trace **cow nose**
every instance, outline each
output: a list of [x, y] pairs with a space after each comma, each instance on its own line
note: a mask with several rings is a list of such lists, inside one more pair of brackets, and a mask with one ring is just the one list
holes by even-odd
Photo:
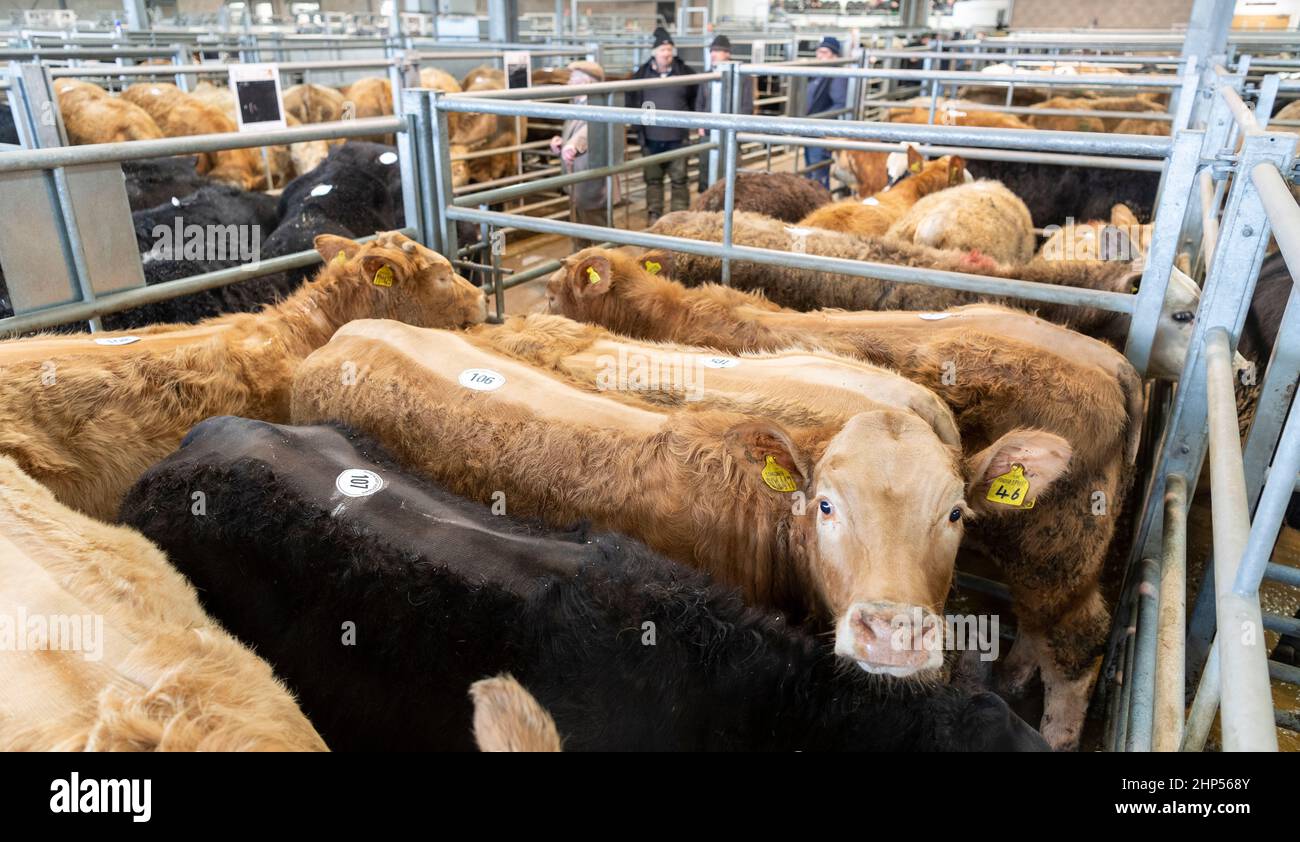
[[898, 676], [911, 675], [924, 670], [936, 669], [941, 665], [943, 644], [942, 627], [934, 613], [920, 607], [890, 603], [859, 603], [852, 606], [838, 626], [836, 640], [836, 654], [855, 660], [865, 671]]

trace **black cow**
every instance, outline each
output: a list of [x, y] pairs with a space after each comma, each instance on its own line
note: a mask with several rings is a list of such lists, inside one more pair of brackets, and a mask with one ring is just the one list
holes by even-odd
[[[236, 266], [254, 257], [264, 258], [264, 242], [278, 225], [276, 198], [227, 185], [213, 184], [183, 197], [172, 197], [154, 207], [133, 212], [133, 224], [147, 285], [154, 285]], [[284, 292], [261, 277], [222, 287], [218, 287], [104, 316], [105, 329], [124, 330], [159, 323], [190, 323], [229, 313], [254, 311], [283, 296]], [[204, 234], [198, 253], [185, 252], [190, 226], [198, 226]]]
[[[995, 695], [969, 695], [950, 686], [883, 687], [856, 668], [844, 668], [824, 641], [786, 627], [780, 615], [743, 606], [738, 595], [620, 535], [552, 531], [515, 521], [403, 473], [370, 441], [333, 427], [287, 427], [229, 417], [206, 420], [191, 431], [178, 451], [147, 472], [124, 500], [120, 518], [156, 542], [195, 585], [208, 611], [274, 666], [333, 749], [472, 749], [468, 686], [477, 679], [509, 670], [554, 717], [567, 749], [1042, 750], [1046, 744]], [[363, 470], [383, 479], [382, 489], [359, 497], [370, 479]]]
[[1080, 222], [1111, 219], [1111, 207], [1118, 203], [1126, 204], [1139, 220], [1146, 223], [1152, 218], [1160, 176], [1159, 172], [1132, 171], [1091, 167], [1061, 166], [985, 160], [967, 160], [967, 170], [975, 177], [1000, 181], [1025, 202], [1035, 226], [1065, 225], [1069, 217]]
[[156, 207], [168, 202], [173, 198], [184, 198], [205, 187], [213, 186], [219, 183], [197, 173], [196, 168], [196, 158], [192, 156], [171, 157], [125, 161], [121, 164], [125, 177], [129, 204], [132, 212]]

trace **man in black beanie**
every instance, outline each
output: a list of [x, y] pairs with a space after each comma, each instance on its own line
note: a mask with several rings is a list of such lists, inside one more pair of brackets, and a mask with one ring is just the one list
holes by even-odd
[[[664, 175], [668, 176], [672, 186], [671, 210], [686, 210], [690, 202], [687, 174], [687, 155], [665, 163], [646, 165], [643, 170], [646, 187], [647, 224], [653, 225], [664, 212]], [[696, 85], [676, 85], [626, 93], [625, 103], [630, 108], [652, 107], [658, 110], [693, 111], [698, 94]], [[652, 57], [632, 75], [633, 79], [650, 79], [689, 75], [697, 72], [675, 55], [675, 43], [666, 31], [659, 29], [655, 34]], [[687, 129], [656, 126], [651, 118], [642, 121], [637, 130], [643, 157], [681, 148], [690, 136]]]
[[[719, 34], [714, 38], [709, 47], [710, 57], [710, 70], [716, 69], [719, 63], [732, 61], [732, 45], [727, 35]], [[731, 113], [749, 115], [754, 114], [755, 82], [753, 76], [742, 80], [739, 108], [734, 106]], [[698, 86], [698, 93], [695, 110], [702, 113], [711, 112], [711, 83], [705, 83]], [[700, 156], [699, 192], [703, 193], [709, 185], [708, 176], [708, 152]], [[707, 130], [699, 130], [702, 137], [708, 135]]]

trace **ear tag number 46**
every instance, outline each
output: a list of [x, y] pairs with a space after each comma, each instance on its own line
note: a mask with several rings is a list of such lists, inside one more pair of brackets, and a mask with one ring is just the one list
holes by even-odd
[[1034, 502], [1027, 500], [1030, 486], [1029, 480], [1024, 476], [1023, 466], [1014, 463], [1010, 471], [994, 479], [986, 496], [988, 501], [1014, 507], [1028, 509], [1034, 507]]

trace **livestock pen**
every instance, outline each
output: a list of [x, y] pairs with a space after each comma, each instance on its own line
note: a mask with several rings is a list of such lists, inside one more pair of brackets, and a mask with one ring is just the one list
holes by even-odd
[[[0, 333], [15, 334], [79, 320], [316, 261], [311, 251], [155, 286], [100, 293], [95, 287], [69, 194], [59, 186], [63, 168], [202, 151], [391, 133], [398, 136], [407, 233], [464, 265], [490, 269], [496, 318], [504, 316], [504, 291], [554, 271], [554, 261], [508, 275], [501, 267], [500, 233], [509, 229], [717, 257], [726, 283], [734, 261], [803, 268], [1119, 313], [1130, 320], [1123, 352], [1139, 373], [1148, 373], [1159, 318], [1180, 246], [1200, 244], [1205, 268], [1201, 305], [1182, 375], [1172, 396], [1152, 388], [1147, 412], [1160, 439], [1138, 477], [1142, 493], [1135, 535], [1118, 539], [1131, 549], [1101, 686], [1106, 721], [1105, 747], [1116, 750], [1201, 748], [1221, 697], [1224, 748], [1269, 748], [1274, 714], [1268, 699], [1267, 675], [1296, 684], [1295, 668], [1268, 662], [1262, 633], [1251, 646], [1232, 636], [1197, 656], [1195, 642], [1242, 621], [1270, 631], [1297, 631], [1295, 620], [1259, 612], [1258, 587], [1263, 576], [1294, 582], [1294, 570], [1266, 564], [1300, 465], [1300, 420], [1289, 401], [1300, 366], [1296, 308], [1288, 308], [1243, 454], [1237, 441], [1230, 360], [1271, 230], [1289, 264], [1300, 258], [1300, 211], [1285, 190], [1295, 159], [1295, 136], [1267, 130], [1273, 96], [1288, 86], [1267, 75], [1252, 89], [1244, 64], [1229, 70], [1218, 62], [1169, 57], [1140, 61], [1172, 68], [1174, 72], [1070, 80], [1069, 86], [1170, 91], [1176, 105], [1155, 119], [1171, 123], [1171, 137], [1010, 130], [864, 122], [859, 118], [905, 81], [925, 85], [933, 121], [944, 85], [975, 84], [1058, 87], [1062, 78], [1034, 72], [986, 74], [942, 68], [942, 54], [920, 56], [932, 66], [915, 70], [873, 67], [869, 52], [846, 67], [812, 63], [724, 64], [693, 77], [450, 95], [411, 86], [407, 70], [436, 54], [419, 53], [358, 65], [386, 69], [395, 81], [395, 117], [307, 126], [253, 135], [217, 135], [72, 148], [55, 146], [0, 153], [0, 174], [48, 172], [56, 193], [47, 211], [63, 233], [68, 273], [81, 297], [76, 303], [32, 308], [0, 323]], [[919, 142], [925, 154], [1161, 173], [1151, 246], [1137, 292], [1118, 293], [753, 248], [734, 243], [732, 218], [740, 146], [894, 151], [905, 141]], [[487, 208], [589, 179], [610, 179], [641, 168], [651, 157], [617, 161], [613, 136], [618, 127], [648, 125], [707, 130], [710, 141], [653, 157], [660, 161], [708, 152], [711, 179], [725, 182], [725, 223], [721, 243], [619, 229], [608, 206], [604, 228]], [[452, 183], [448, 116], [460, 112], [532, 119], [582, 119], [608, 128], [595, 136], [592, 170], [575, 175], [538, 174], [458, 192]], [[741, 85], [758, 76], [791, 80], [830, 75], [850, 80], [849, 106], [834, 120], [732, 113]], [[1214, 494], [1216, 601], [1206, 589], [1183, 634], [1186, 513], [1208, 450]], [[41, 101], [29, 93], [59, 76], [199, 75], [225, 66], [183, 63], [171, 67], [14, 68], [23, 80], [14, 91], [32, 128]], [[615, 107], [619, 93], [687, 82], [713, 85], [710, 115]], [[456, 222], [481, 226], [492, 260], [483, 265], [458, 242]], [[1201, 688], [1184, 723], [1181, 677], [1200, 673]], [[337, 70], [357, 66], [340, 61], [280, 65], [280, 70]], [[1014, 61], [1071, 60], [1058, 53], [1025, 53], [1020, 45]], [[965, 576], [960, 586], [1003, 594], [997, 584]], [[594, 105], [548, 102], [586, 95]], [[447, 57], [474, 58], [472, 50], [452, 50]]]
[[[1153, 715], [1155, 619], [1159, 611], [1157, 558], [1178, 556], [1185, 499], [1179, 489], [1193, 489], [1207, 445], [1214, 465], [1216, 541], [1242, 530], [1243, 517], [1220, 514], [1228, 507], [1244, 508], [1250, 499], [1226, 477], [1234, 463], [1221, 436], [1228, 435], [1220, 417], [1213, 428], [1217, 442], [1206, 435], [1207, 383], [1222, 413], [1224, 377], [1231, 381], [1229, 337], [1239, 334], [1254, 273], [1258, 271], [1271, 222], [1281, 219], [1277, 194], [1267, 215], [1255, 181], [1272, 179], [1263, 163], [1289, 174], [1294, 153], [1295, 136], [1260, 131], [1239, 99], [1245, 73], [1228, 74], [1218, 66], [1203, 69], [1218, 93], [1208, 114], [1193, 115], [1199, 71], [1190, 62], [1175, 83], [1160, 77], [1130, 77], [1110, 84], [1180, 86], [1174, 137], [1101, 136], [1067, 132], [1024, 133], [942, 126], [917, 127], [731, 115], [726, 117], [533, 102], [539, 92], [504, 92], [487, 98], [408, 90], [408, 110], [431, 122], [416, 131], [427, 139], [421, 171], [431, 227], [423, 233], [446, 250], [455, 249], [455, 221], [517, 228], [649, 248], [661, 248], [722, 258], [724, 284], [731, 260], [825, 270], [904, 283], [931, 284], [1035, 301], [1097, 307], [1131, 316], [1125, 354], [1140, 372], [1147, 369], [1158, 316], [1186, 218], [1202, 222], [1198, 199], [1202, 171], [1224, 182], [1231, 173], [1252, 173], [1232, 179], [1223, 220], [1207, 229], [1209, 264], [1191, 348], [1171, 406], [1150, 405], [1154, 416], [1166, 415], [1153, 468], [1144, 479], [1144, 500], [1115, 627], [1123, 648], [1106, 666], [1109, 749], [1169, 748], [1168, 742], [1154, 743], [1153, 731], [1181, 733], [1182, 708], [1161, 707], [1158, 726]], [[1113, 165], [1135, 169], [1162, 168], [1163, 177], [1150, 250], [1139, 291], [1130, 295], [1040, 285], [735, 246], [730, 235], [738, 138], [771, 142], [839, 142], [850, 149], [917, 139], [939, 153], [1096, 165], [1107, 156], [1118, 158]], [[463, 111], [561, 117], [613, 124], [651, 120], [658, 125], [706, 129], [722, 139], [712, 158], [720, 157], [727, 190], [723, 241], [717, 244], [476, 210], [449, 194], [446, 181], [445, 114]], [[1250, 497], [1258, 497], [1266, 463], [1273, 461], [1272, 492], [1257, 510], [1251, 535], [1252, 560], [1219, 604], [1222, 625], [1259, 611], [1257, 591], [1265, 557], [1279, 532], [1282, 509], [1296, 479], [1294, 443], [1279, 437], [1296, 371], [1287, 369], [1285, 350], [1264, 373], [1267, 406], [1261, 404], [1246, 450], [1252, 462]], [[1276, 746], [1267, 683], [1267, 654], [1262, 633], [1252, 645], [1232, 652], [1231, 679], [1223, 678], [1225, 748]], [[1188, 723], [1189, 734], [1201, 733], [1216, 699], [1202, 693]], [[1217, 564], [1235, 572], [1244, 541], [1216, 546]], [[759, 67], [722, 66], [717, 91], [722, 92]], [[866, 78], [871, 69], [811, 70], [787, 66], [762, 71], [791, 74], [815, 72]], [[1244, 144], [1240, 157], [1233, 156], [1225, 107], [1242, 128]], [[1170, 570], [1165, 612], [1178, 617], [1177, 573]], [[1295, 624], [1289, 618], [1270, 616], [1253, 628], [1290, 631]], [[1011, 74], [982, 80], [1024, 84], [1045, 81], [1030, 74]], [[614, 83], [570, 92], [607, 95], [619, 89]], [[1273, 675], [1294, 681], [1293, 668], [1272, 664]], [[1218, 686], [1217, 663], [1211, 661], [1205, 685]], [[1295, 235], [1284, 223], [1276, 226], [1279, 243]], [[1266, 106], [1276, 81], [1255, 92]], [[1163, 671], [1183, 659], [1174, 655], [1159, 659]], [[935, 78], [966, 81], [971, 77], [950, 72]], [[1173, 502], [1166, 504], [1165, 485], [1172, 475]], [[607, 178], [613, 168], [587, 175]], [[1163, 524], [1167, 507], [1174, 515]]]

